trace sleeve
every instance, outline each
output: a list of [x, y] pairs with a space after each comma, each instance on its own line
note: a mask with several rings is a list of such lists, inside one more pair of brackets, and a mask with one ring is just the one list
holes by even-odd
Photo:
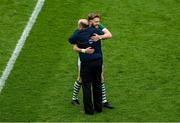
[[99, 35], [103, 35], [105, 33], [103, 31], [99, 29], [95, 29], [94, 32], [95, 33]]
[[72, 44], [77, 44], [77, 35], [75, 31], [70, 37], [69, 39], [69, 43]]
[[102, 30], [106, 28], [104, 25], [100, 24], [99, 27], [100, 30]]

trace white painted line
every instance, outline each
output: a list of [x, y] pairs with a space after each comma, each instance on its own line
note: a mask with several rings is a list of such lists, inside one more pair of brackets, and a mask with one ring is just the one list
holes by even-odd
[[17, 58], [18, 58], [18, 57], [25, 42], [27, 37], [28, 37], [29, 33], [31, 30], [33, 26], [36, 21], [36, 19], [41, 10], [42, 6], [43, 8], [44, 2], [46, 0], [38, 0], [36, 5], [30, 18], [29, 19], [29, 20], [25, 28], [24, 29], [22, 34], [16, 45], [16, 46], [7, 64], [5, 69], [4, 70], [0, 79], [0, 92], [1, 92], [9, 75], [11, 72], [11, 71], [13, 68]]

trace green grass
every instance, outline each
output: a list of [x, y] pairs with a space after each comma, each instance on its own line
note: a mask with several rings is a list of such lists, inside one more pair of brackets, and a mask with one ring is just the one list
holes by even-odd
[[[93, 0], [88, 1], [78, 0], [46, 0], [45, 5], [41, 12], [33, 29], [31, 32], [10, 76], [6, 83], [6, 85], [0, 96], [0, 121], [106, 121], [104, 122], [113, 121], [180, 121], [179, 115], [180, 113], [180, 58], [180, 0], [154, 0], [150, 1], [146, 0], [103, 0], [99, 1]], [[72, 92], [73, 84], [76, 77], [76, 60], [77, 54], [72, 51], [72, 47], [66, 41], [76, 27], [76, 23], [79, 18], [85, 18], [89, 12], [99, 12], [102, 16], [102, 23], [112, 32], [113, 36], [112, 40], [103, 41], [103, 45], [105, 72], [105, 77], [108, 99], [116, 108], [112, 110], [104, 109], [103, 113], [92, 116], [87, 116], [82, 113], [82, 93], [80, 93], [81, 107], [73, 107], [70, 103]], [[25, 16], [20, 19], [27, 20]], [[21, 34], [21, 28], [17, 33]], [[0, 42], [0, 46], [5, 43]]]
[[3, 69], [4, 69], [6, 64], [10, 57], [11, 53], [12, 53], [19, 38], [32, 12], [32, 8], [33, 9], [36, 2], [36, 0], [30, 0], [32, 1], [24, 0], [0, 0], [0, 76], [2, 73]]

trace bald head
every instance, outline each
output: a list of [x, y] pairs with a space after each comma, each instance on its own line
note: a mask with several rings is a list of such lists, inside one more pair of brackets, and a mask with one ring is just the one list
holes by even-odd
[[88, 27], [89, 27], [88, 20], [86, 19], [79, 19], [78, 24], [78, 28], [80, 29], [84, 29]]

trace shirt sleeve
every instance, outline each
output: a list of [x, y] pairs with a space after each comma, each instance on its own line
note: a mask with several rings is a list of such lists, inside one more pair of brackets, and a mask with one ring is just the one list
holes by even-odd
[[99, 35], [103, 35], [105, 33], [100, 29], [95, 29], [94, 32], [95, 33]]
[[106, 28], [104, 25], [100, 24], [99, 27], [100, 30], [102, 30]]
[[69, 41], [69, 43], [72, 44], [77, 44], [77, 36], [76, 31], [70, 36]]

